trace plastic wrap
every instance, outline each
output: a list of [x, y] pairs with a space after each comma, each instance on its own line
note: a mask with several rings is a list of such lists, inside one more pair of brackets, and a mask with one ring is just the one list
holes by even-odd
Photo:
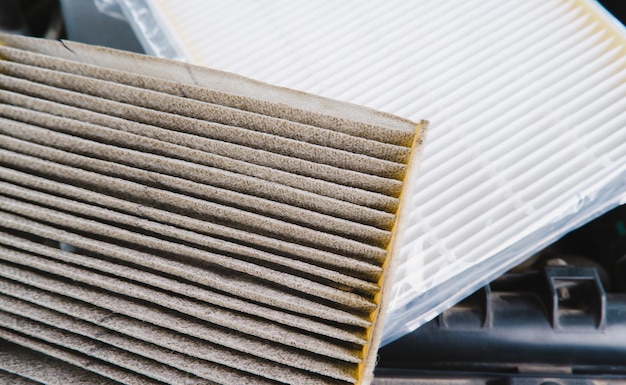
[[368, 106], [408, 118], [425, 117], [432, 121], [419, 176], [412, 192], [411, 224], [403, 233], [402, 261], [396, 273], [394, 294], [387, 320], [383, 343], [388, 343], [414, 329], [572, 229], [626, 201], [626, 33], [623, 26], [594, 1], [575, 0], [402, 2], [377, 0], [348, 2], [234, 1], [117, 0], [149, 52], [246, 75], [259, 80]]
[[148, 3], [144, 0], [94, 0], [95, 4], [99, 11], [112, 17], [125, 19], [130, 23], [138, 39], [142, 45], [146, 53], [150, 55], [183, 61], [187, 61], [186, 55], [182, 53], [183, 47], [179, 44], [175, 44], [171, 41], [171, 37], [166, 35], [163, 26], [167, 21], [159, 19], [158, 13], [153, 12]]

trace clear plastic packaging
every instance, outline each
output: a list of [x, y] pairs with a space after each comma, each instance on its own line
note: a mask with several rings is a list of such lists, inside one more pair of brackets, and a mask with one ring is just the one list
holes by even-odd
[[160, 15], [152, 11], [148, 3], [144, 0], [94, 0], [95, 4], [99, 11], [112, 17], [125, 19], [129, 22], [142, 46], [147, 54], [182, 61], [187, 61], [186, 57], [182, 52], [182, 48], [180, 44], [173, 44], [170, 37], [164, 31], [163, 25], [166, 21], [158, 19]]
[[623, 26], [594, 1], [572, 0], [407, 2], [376, 0], [352, 3], [275, 1], [270, 3], [247, 0], [233, 2], [156, 0], [117, 0], [149, 53], [234, 72], [267, 82], [368, 106], [412, 119], [429, 119], [431, 124], [421, 164], [421, 172], [410, 193], [413, 205], [403, 237], [403, 248], [385, 328], [383, 345], [408, 333], [567, 232], [626, 201], [626, 33]]

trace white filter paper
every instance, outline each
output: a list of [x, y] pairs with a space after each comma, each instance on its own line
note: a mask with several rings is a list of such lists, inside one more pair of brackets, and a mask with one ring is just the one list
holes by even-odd
[[432, 121], [419, 176], [412, 194], [411, 224], [402, 234], [402, 263], [397, 273], [383, 339], [383, 345], [408, 333], [507, 270], [576, 227], [626, 201], [626, 34], [623, 26], [593, 0], [497, 0], [397, 1], [380, 0], [335, 2], [330, 0], [296, 1], [117, 0], [145, 45], [147, 52], [241, 74], [262, 81], [371, 107], [410, 119], [426, 118]]

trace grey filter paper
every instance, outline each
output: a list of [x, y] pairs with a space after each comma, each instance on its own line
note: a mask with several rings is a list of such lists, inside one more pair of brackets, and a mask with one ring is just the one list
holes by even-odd
[[413, 176], [426, 122], [416, 123], [373, 110], [264, 84], [231, 74], [180, 63], [91, 46], [0, 35], [0, 340], [0, 373], [10, 381], [54, 383], [299, 384], [368, 384], [371, 380], [385, 312], [387, 276], [393, 267], [395, 234], [402, 229], [402, 193], [409, 174]]

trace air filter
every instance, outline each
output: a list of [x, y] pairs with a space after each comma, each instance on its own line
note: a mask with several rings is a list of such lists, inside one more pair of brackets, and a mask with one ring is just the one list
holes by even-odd
[[275, 84], [367, 106], [411, 119], [427, 116], [432, 124], [408, 214], [411, 226], [403, 235], [383, 344], [409, 332], [576, 227], [626, 200], [626, 30], [594, 0], [454, 0], [438, 1], [366, 0], [337, 2], [329, 0], [303, 2], [288, 0], [264, 2], [253, 0], [222, 1], [212, 0], [117, 0], [149, 52], [237, 73]]
[[40, 353], [73, 368], [72, 377], [99, 375], [100, 382], [202, 384], [366, 384], [370, 382], [388, 293], [386, 279], [396, 251], [396, 235], [404, 225], [400, 219], [404, 179], [413, 180], [416, 167], [409, 168], [422, 138], [425, 125], [353, 105], [272, 86], [230, 74], [174, 62], [78, 44], [1, 35], [0, 66], [0, 338], [28, 350], [13, 354], [6, 348], [1, 351], [0, 369], [11, 375], [48, 383], [59, 383], [58, 370], [41, 370], [42, 365], [30, 365]]

